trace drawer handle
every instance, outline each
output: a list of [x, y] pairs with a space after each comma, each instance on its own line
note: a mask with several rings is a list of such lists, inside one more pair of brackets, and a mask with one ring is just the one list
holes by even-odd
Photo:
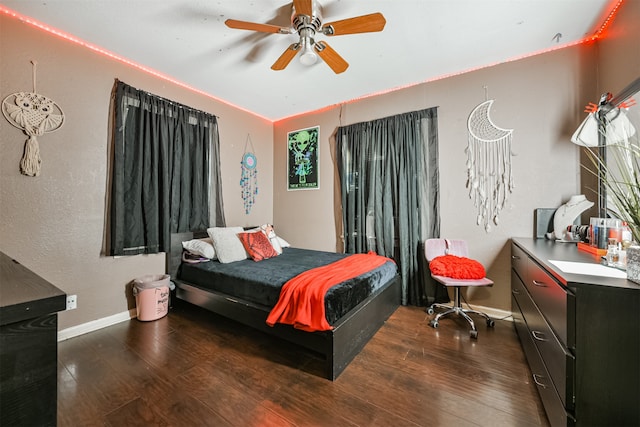
[[514, 295], [520, 295], [520, 293], [518, 289], [513, 289], [512, 292]]
[[538, 341], [544, 341], [542, 342], [548, 341], [545, 337], [544, 333], [537, 331], [531, 331], [531, 333], [534, 339], [535, 339]]
[[533, 374], [533, 379], [536, 385], [540, 386], [541, 387], [546, 389], [547, 387], [546, 385], [538, 380], [538, 378], [543, 378], [545, 377], [535, 374]]
[[521, 258], [521, 257], [516, 255], [512, 255], [512, 259], [515, 260], [520, 260]]
[[532, 282], [535, 286], [542, 287], [547, 287], [547, 284], [543, 283], [545, 282], [536, 281], [538, 280], [533, 280]]

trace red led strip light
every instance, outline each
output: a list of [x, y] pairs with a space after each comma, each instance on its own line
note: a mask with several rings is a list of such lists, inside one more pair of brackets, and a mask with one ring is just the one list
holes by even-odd
[[613, 7], [601, 25], [597, 29], [594, 34], [576, 42], [569, 43], [527, 54], [515, 57], [503, 61], [488, 64], [453, 73], [443, 75], [419, 82], [396, 87], [365, 95], [343, 102], [331, 105], [318, 109], [301, 113], [277, 120], [280, 121], [295, 117], [299, 117], [309, 113], [322, 112], [347, 104], [354, 103], [358, 101], [417, 86], [421, 84], [433, 82], [502, 64], [508, 63], [565, 48], [587, 43], [591, 43], [603, 38], [605, 31], [611, 24], [625, 0], [617, 0], [617, 3]]
[[618, 13], [621, 6], [624, 2], [624, 0], [618, 0], [617, 4], [615, 5], [607, 16], [604, 21], [596, 32], [593, 36], [588, 39], [591, 40], [596, 40], [602, 38], [605, 32], [611, 24], [615, 17]]
[[501, 62], [497, 62], [465, 70], [436, 77], [419, 82], [396, 87], [351, 99], [347, 101], [323, 107], [319, 109], [304, 112], [275, 120], [269, 119], [244, 108], [237, 106], [203, 91], [190, 86], [171, 77], [122, 57], [99, 47], [83, 41], [11, 10], [0, 5], [0, 12], [33, 26], [96, 52], [149, 74], [184, 88], [260, 118], [268, 122], [272, 123], [316, 112], [321, 112], [329, 110], [338, 106], [351, 103], [423, 84], [432, 82], [460, 75], [501, 64], [507, 63], [581, 44], [593, 42], [603, 38], [605, 32], [611, 24], [625, 0], [618, 0], [603, 22], [594, 34], [581, 40], [528, 54], [515, 57]]
[[74, 37], [71, 35], [46, 25], [31, 18], [20, 14], [12, 10], [0, 5], [0, 12], [1, 12], [20, 21], [45, 31], [49, 33], [93, 51], [151, 75], [179, 86], [193, 92], [207, 97], [224, 104], [258, 117], [272, 124], [274, 121], [265, 117], [216, 97], [206, 92], [188, 85], [171, 77], [161, 73], [151, 68], [142, 65], [104, 49]]

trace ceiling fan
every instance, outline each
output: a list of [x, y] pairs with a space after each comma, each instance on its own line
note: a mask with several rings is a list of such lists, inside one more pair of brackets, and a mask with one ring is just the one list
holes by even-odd
[[345, 71], [349, 65], [341, 56], [324, 41], [316, 41], [315, 37], [317, 33], [330, 36], [382, 31], [386, 23], [384, 16], [380, 13], [374, 13], [340, 20], [323, 24], [319, 3], [315, 0], [293, 0], [292, 23], [291, 27], [282, 27], [274, 25], [228, 19], [224, 22], [229, 28], [255, 31], [268, 33], [289, 34], [299, 34], [299, 41], [290, 45], [270, 68], [274, 70], [284, 70], [294, 57], [300, 52], [300, 62], [305, 65], [311, 65], [315, 63], [318, 55], [337, 74]]

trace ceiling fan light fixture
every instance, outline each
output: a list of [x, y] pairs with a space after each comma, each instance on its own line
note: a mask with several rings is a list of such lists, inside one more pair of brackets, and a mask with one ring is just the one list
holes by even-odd
[[303, 65], [308, 66], [314, 65], [317, 61], [317, 55], [313, 49], [314, 41], [312, 37], [313, 35], [313, 31], [309, 29], [304, 29], [301, 33], [301, 50], [299, 58], [300, 61]]
[[299, 42], [291, 44], [281, 55], [270, 68], [277, 71], [284, 70], [298, 53], [301, 64], [305, 66], [311, 66], [319, 61], [318, 57], [324, 62], [337, 74], [344, 72], [350, 66], [339, 54], [324, 41], [315, 42], [314, 38], [318, 33], [329, 36], [376, 32], [382, 31], [386, 23], [384, 16], [380, 12], [338, 20], [322, 25], [321, 6], [317, 0], [292, 0], [291, 26], [287, 28], [269, 24], [264, 24], [228, 19], [224, 22], [229, 28], [255, 31], [265, 33], [298, 34]]
[[316, 63], [317, 61], [317, 56], [315, 52], [313, 50], [310, 45], [306, 45], [303, 49], [300, 55], [299, 59], [302, 64], [306, 66], [310, 66]]

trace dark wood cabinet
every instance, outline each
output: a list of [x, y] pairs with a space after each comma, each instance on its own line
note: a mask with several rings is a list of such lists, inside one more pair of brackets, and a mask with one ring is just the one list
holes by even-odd
[[526, 355], [535, 382], [552, 426], [640, 426], [640, 285], [627, 280], [586, 274], [586, 267], [573, 273], [565, 273], [551, 261], [559, 261], [588, 264], [600, 262], [596, 256], [578, 251], [575, 244], [554, 242], [541, 239], [513, 238], [512, 243], [512, 309], [515, 327]]
[[0, 251], [0, 425], [13, 426], [55, 426], [57, 413], [57, 312], [66, 309], [66, 294], [16, 261]]

